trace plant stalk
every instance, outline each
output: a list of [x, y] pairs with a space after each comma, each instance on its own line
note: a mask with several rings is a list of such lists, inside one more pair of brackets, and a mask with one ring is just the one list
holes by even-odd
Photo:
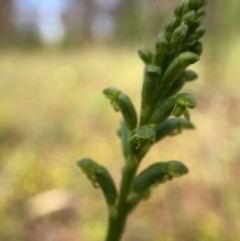
[[123, 170], [122, 180], [121, 182], [119, 198], [118, 202], [116, 215], [112, 215], [109, 212], [108, 227], [107, 233], [105, 241], [120, 241], [124, 230], [127, 218], [129, 211], [127, 200], [131, 187], [132, 182], [134, 179], [137, 169], [138, 165], [134, 164], [134, 157], [133, 160], [128, 160], [128, 161]]

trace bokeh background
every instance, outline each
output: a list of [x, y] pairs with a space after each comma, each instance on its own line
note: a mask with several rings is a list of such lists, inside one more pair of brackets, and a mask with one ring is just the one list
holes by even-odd
[[[82, 157], [89, 156], [108, 167], [118, 184], [122, 162], [120, 146], [116, 133], [121, 116], [113, 111], [100, 91], [108, 86], [116, 86], [130, 95], [139, 110], [143, 65], [137, 55], [138, 48], [152, 48], [155, 38], [166, 22], [178, 1], [139, 0], [0, 0], [0, 241], [96, 241], [103, 240], [106, 227], [107, 211], [100, 191], [93, 188], [76, 166], [76, 161]], [[240, 97], [239, 91], [240, 61], [240, 0], [208, 0], [207, 35], [203, 38], [205, 49], [201, 61], [194, 66], [200, 75], [198, 80], [186, 86], [185, 91], [189, 91], [197, 97], [198, 105], [192, 112], [192, 119], [197, 127], [195, 131], [187, 131], [173, 138], [169, 137], [154, 147], [144, 161], [141, 168], [156, 160], [178, 159], [184, 161], [190, 169], [190, 173], [185, 177], [158, 187], [147, 202], [143, 202], [130, 217], [124, 238], [125, 241], [144, 241], [148, 240], [181, 241], [236, 241], [240, 240]]]

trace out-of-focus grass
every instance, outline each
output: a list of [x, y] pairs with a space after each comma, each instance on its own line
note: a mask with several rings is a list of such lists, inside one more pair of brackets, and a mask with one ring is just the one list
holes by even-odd
[[[122, 163], [120, 147], [116, 134], [120, 118], [119, 114], [113, 111], [100, 92], [107, 86], [115, 86], [130, 94], [139, 110], [139, 96], [142, 78], [142, 64], [138, 58], [135, 49], [108, 48], [92, 47], [70, 52], [58, 51], [21, 52], [13, 51], [0, 52], [0, 179], [1, 183], [0, 194], [0, 240], [36, 241], [41, 240], [89, 240], [93, 241], [102, 240], [105, 232], [106, 212], [103, 200], [99, 191], [94, 190], [75, 164], [78, 158], [89, 156], [109, 167], [118, 183]], [[186, 87], [186, 91], [192, 91], [198, 98], [198, 108], [192, 111], [192, 118], [197, 127], [196, 131], [187, 131], [173, 138], [167, 138], [156, 146], [147, 157], [141, 168], [156, 160], [179, 159], [185, 162], [190, 168], [190, 174], [184, 178], [160, 187], [154, 192], [150, 200], [141, 204], [134, 214], [130, 217], [125, 240], [170, 240], [223, 240], [236, 241], [240, 239], [239, 206], [240, 197], [239, 182], [240, 154], [239, 150], [240, 138], [239, 79], [238, 58], [235, 54], [240, 47], [236, 43], [229, 53], [217, 62], [210, 62], [206, 56], [201, 63], [196, 65], [201, 77], [197, 82], [191, 83]], [[40, 217], [33, 217], [29, 203], [36, 194], [58, 188], [67, 189], [71, 201], [66, 210]], [[40, 209], [48, 204], [44, 203], [36, 208]], [[60, 200], [50, 200], [57, 204]], [[213, 69], [217, 70], [214, 75]]]

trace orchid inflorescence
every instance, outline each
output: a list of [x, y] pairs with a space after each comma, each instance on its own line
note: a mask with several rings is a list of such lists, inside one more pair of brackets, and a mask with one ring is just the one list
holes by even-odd
[[123, 119], [120, 125], [118, 135], [121, 141], [123, 155], [125, 160], [123, 169], [121, 182], [119, 190], [117, 190], [114, 180], [107, 169], [90, 158], [84, 158], [77, 162], [78, 165], [91, 181], [95, 187], [99, 187], [103, 192], [109, 211], [109, 224], [106, 239], [106, 241], [120, 241], [123, 232], [128, 214], [134, 209], [141, 200], [149, 198], [152, 188], [158, 184], [162, 184], [172, 179], [188, 173], [188, 168], [181, 162], [177, 160], [157, 161], [138, 174], [137, 173], [138, 168], [143, 158], [154, 144], [166, 137], [175, 135], [182, 132], [185, 129], [193, 129], [194, 126], [190, 119], [190, 115], [189, 110], [196, 107], [196, 99], [192, 94], [183, 92], [179, 93], [185, 84], [197, 78], [196, 72], [188, 68], [188, 66], [198, 61], [203, 50], [201, 39], [205, 32], [205, 28], [203, 23], [206, 13], [206, 0], [182, 0], [180, 4], [175, 8], [174, 14], [163, 30], [156, 38], [155, 47], [153, 51], [142, 49], [137, 52], [144, 63], [144, 76], [141, 94], [141, 109], [139, 117], [129, 96], [118, 89], [113, 87], [106, 88], [103, 92], [107, 99], [109, 99], [114, 110], [121, 112]]

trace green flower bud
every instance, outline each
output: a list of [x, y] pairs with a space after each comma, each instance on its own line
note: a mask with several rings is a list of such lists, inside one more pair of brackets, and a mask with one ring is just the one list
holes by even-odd
[[77, 162], [77, 166], [87, 175], [88, 179], [90, 179], [91, 180], [94, 187], [97, 187], [96, 182], [95, 173], [98, 166], [98, 164], [91, 159], [89, 158], [84, 158], [82, 159]]
[[197, 7], [200, 8], [203, 6], [205, 6], [207, 1], [205, 0], [197, 0]]
[[[187, 66], [196, 62], [199, 60], [199, 56], [191, 52], [185, 52], [183, 53], [182, 53], [173, 60], [169, 65], [164, 73], [161, 81], [161, 85], [166, 86], [164, 87], [168, 86], [170, 87], [181, 74]], [[165, 90], [167, 89], [166, 87]]]
[[185, 129], [194, 129], [195, 127], [193, 123], [189, 120], [185, 118], [170, 118], [172, 119], [168, 119], [160, 124], [156, 127], [156, 142], [157, 142], [167, 136], [173, 136], [180, 133]]
[[180, 177], [188, 173], [189, 171], [188, 169], [184, 164], [180, 162], [175, 160], [172, 160], [167, 162], [168, 170], [169, 171], [167, 171], [170, 177], [172, 178], [176, 177]]
[[161, 66], [164, 59], [164, 53], [155, 53], [153, 63], [158, 66]]
[[181, 22], [181, 18], [176, 16], [173, 16], [167, 24], [165, 28], [165, 32], [166, 36], [169, 36], [174, 30]]
[[185, 107], [187, 106], [180, 105], [177, 103], [176, 103], [171, 114], [172, 116], [179, 117], [185, 113], [187, 108]]
[[176, 8], [175, 7], [174, 14], [175, 16], [180, 18], [181, 17], [182, 9], [183, 6], [181, 1]]
[[195, 127], [193, 123], [189, 120], [185, 118], [180, 118], [179, 121], [179, 127], [181, 130], [184, 129], [195, 129]]
[[165, 121], [160, 123], [156, 128], [156, 142], [161, 140], [165, 137], [171, 135], [177, 131], [175, 130], [178, 130], [181, 123], [181, 118], [170, 118], [172, 119], [168, 119]]
[[160, 33], [162, 34], [159, 34], [156, 40], [155, 46], [156, 52], [154, 56], [154, 57], [153, 61], [155, 65], [160, 66], [161, 66], [162, 62], [163, 62], [164, 56], [167, 51], [168, 46], [168, 42], [164, 34], [165, 33]]
[[104, 88], [103, 93], [107, 99], [111, 100], [111, 104], [113, 108], [115, 111], [119, 111], [120, 109], [118, 102], [118, 99], [121, 94], [121, 91], [113, 87], [110, 87], [105, 89]]
[[121, 111], [122, 114], [129, 130], [131, 130], [135, 128], [137, 124], [137, 116], [136, 111], [133, 104], [128, 96], [124, 94], [119, 90], [115, 88], [111, 87], [107, 88], [103, 91], [103, 92], [106, 97], [111, 100], [112, 107], [113, 107], [115, 111]]
[[104, 88], [103, 92], [106, 97], [107, 98], [111, 100], [115, 99], [119, 98], [118, 97], [121, 93], [121, 91], [116, 88], [112, 87], [109, 87], [105, 89]]
[[129, 137], [129, 133], [127, 128], [126, 123], [125, 121], [122, 121], [120, 127], [120, 131], [119, 129], [118, 134], [121, 140], [122, 148], [123, 155], [127, 158], [129, 153], [129, 140], [128, 142]]
[[158, 162], [151, 165], [141, 172], [136, 178], [133, 184], [133, 191], [137, 193], [141, 193], [146, 191], [147, 190], [148, 190], [157, 184], [161, 184], [176, 177], [180, 177], [188, 173], [188, 169], [184, 164], [180, 162], [175, 160], [170, 160], [172, 161], [162, 162]]
[[202, 6], [204, 7], [199, 8], [196, 13], [197, 17], [200, 18], [205, 17], [206, 16], [206, 12], [207, 12], [206, 6]]
[[165, 95], [164, 98], [171, 96], [172, 96], [178, 92], [182, 89], [186, 81], [191, 81], [197, 78], [197, 73], [192, 70], [185, 70], [177, 79], [172, 85], [168, 91]]
[[197, 37], [195, 31], [191, 33], [186, 37], [186, 42], [189, 43], [191, 43], [191, 45], [195, 43], [197, 41]]
[[161, 75], [162, 70], [158, 66], [152, 65], [146, 65], [145, 72], [144, 81], [143, 83], [141, 97], [142, 95], [142, 101], [144, 104], [145, 105], [150, 105], [155, 102], [155, 98], [157, 91], [158, 85]]
[[138, 54], [145, 64], [150, 64], [152, 61], [153, 56], [151, 52], [151, 51], [144, 49], [140, 49], [139, 51], [138, 49]]
[[180, 105], [184, 106], [188, 108], [195, 108], [197, 103], [195, 97], [192, 95], [188, 93], [182, 93], [178, 94], [176, 98], [176, 102]]
[[188, 109], [186, 107], [186, 110], [183, 114], [184, 118], [188, 120], [190, 120], [190, 114]]
[[176, 117], [182, 116], [181, 115], [186, 113], [187, 108], [194, 108], [196, 105], [196, 100], [194, 96], [190, 94], [186, 93], [181, 93], [176, 96], [176, 102], [173, 110], [171, 114], [172, 115]]
[[190, 0], [189, 3], [189, 8], [192, 9], [197, 9], [198, 7], [198, 0]]
[[104, 196], [106, 200], [109, 205], [114, 205], [115, 202], [117, 197], [117, 191], [113, 180], [111, 176], [106, 168], [102, 166], [98, 166], [95, 173], [97, 183], [98, 183], [100, 187], [103, 192]]
[[188, 12], [183, 16], [182, 20], [186, 25], [190, 25], [194, 23], [196, 15], [195, 11], [193, 10], [192, 10]]
[[135, 143], [136, 145], [136, 149], [139, 149], [145, 145], [149, 145], [155, 142], [156, 134], [156, 132], [152, 125], [146, 125], [144, 126], [142, 126], [134, 130], [130, 139], [132, 143]]
[[156, 100], [159, 82], [161, 77], [161, 68], [157, 67], [159, 66], [151, 65], [146, 65], [145, 70], [144, 81], [142, 87], [141, 98], [142, 96], [141, 107], [141, 125], [144, 125], [148, 118], [150, 114], [152, 107]]
[[181, 90], [185, 83], [185, 79], [183, 75], [180, 75], [177, 79], [172, 85], [170, 88], [164, 96], [164, 98], [166, 98], [174, 95], [180, 90]]
[[113, 180], [111, 176], [106, 168], [98, 164], [91, 159], [89, 158], [84, 158], [77, 162], [77, 164], [92, 182], [93, 186], [96, 187], [100, 187], [108, 204], [112, 206], [115, 202], [117, 197], [117, 193], [115, 185]]
[[175, 29], [172, 35], [171, 42], [170, 40], [171, 44], [178, 44], [178, 43], [183, 41], [187, 34], [188, 30], [188, 26], [184, 24]]
[[118, 105], [121, 112], [123, 116], [127, 126], [129, 130], [133, 130], [137, 125], [137, 115], [133, 104], [128, 96], [124, 94], [120, 94], [117, 100]]
[[162, 71], [160, 67], [153, 65], [147, 65], [146, 68], [146, 74], [151, 75], [155, 76], [153, 75], [155, 75], [159, 77], [160, 76]]
[[171, 133], [168, 135], [172, 136], [182, 133], [183, 130], [186, 129], [195, 129], [195, 127], [193, 123], [188, 119], [190, 118], [186, 119], [186, 117], [182, 118], [174, 118], [178, 120], [179, 120], [178, 125], [175, 130]]
[[183, 15], [190, 11], [189, 1], [187, 0], [183, 1], [182, 5], [183, 3], [182, 10], [181, 14]]
[[166, 99], [165, 99], [157, 104], [150, 118], [150, 123], [155, 123], [157, 124], [168, 118], [171, 114], [175, 105], [175, 98], [171, 97]]
[[188, 69], [190, 70], [185, 70], [183, 73], [183, 77], [185, 81], [191, 81], [197, 79], [198, 76], [196, 72], [192, 70]]
[[168, 179], [168, 164], [165, 162], [159, 162], [151, 165], [141, 172], [136, 178], [133, 185], [133, 191], [139, 193], [144, 192], [153, 186], [157, 184], [163, 183], [167, 181]]
[[206, 6], [206, 0], [189, 0], [189, 6], [191, 9], [195, 9], [196, 10], [201, 8], [205, 6]]
[[167, 45], [168, 47], [168, 42], [164, 34], [165, 33], [161, 33], [157, 36], [155, 45], [156, 51], [156, 52], [161, 53], [166, 50]]
[[200, 56], [201, 55], [203, 51], [203, 47], [202, 42], [199, 41], [197, 42], [192, 46], [191, 51], [196, 54]]
[[206, 31], [206, 28], [202, 25], [201, 25], [195, 30], [196, 38], [199, 39], [203, 36]]

